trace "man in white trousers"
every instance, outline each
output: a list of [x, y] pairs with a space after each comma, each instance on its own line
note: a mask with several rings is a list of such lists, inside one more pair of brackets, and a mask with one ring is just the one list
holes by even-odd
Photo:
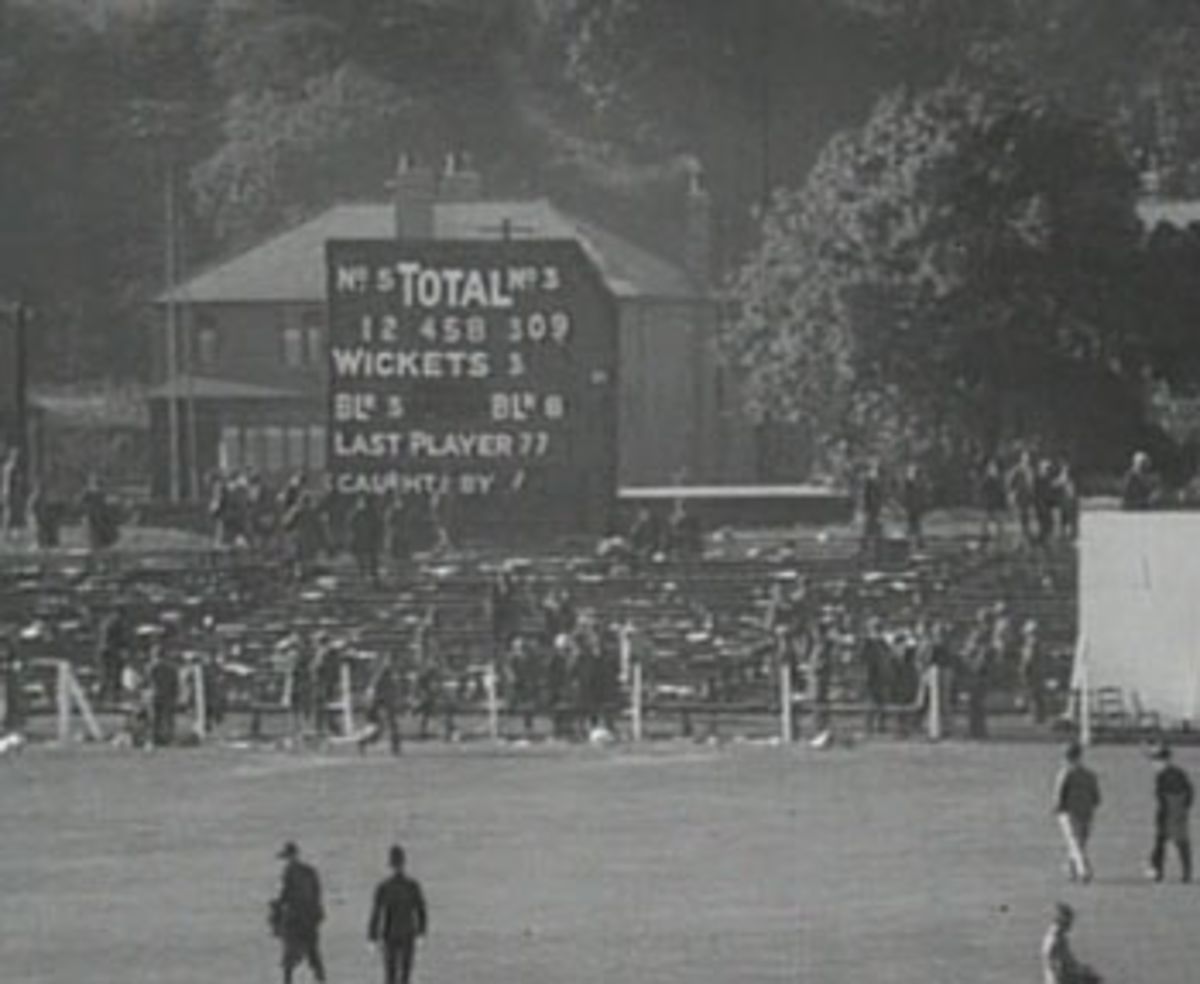
[[1101, 802], [1100, 786], [1095, 773], [1082, 764], [1083, 752], [1079, 742], [1070, 742], [1065, 751], [1065, 764], [1058, 774], [1055, 786], [1053, 810], [1058, 819], [1068, 851], [1068, 873], [1072, 881], [1090, 882], [1093, 873], [1087, 850], [1094, 815]]

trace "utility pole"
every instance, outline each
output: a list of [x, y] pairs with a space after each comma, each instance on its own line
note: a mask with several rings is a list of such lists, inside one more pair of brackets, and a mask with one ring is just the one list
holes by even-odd
[[178, 354], [177, 347], [177, 310], [174, 295], [176, 281], [175, 224], [175, 187], [174, 168], [168, 151], [165, 167], [164, 198], [165, 227], [166, 341], [166, 377], [169, 462], [169, 497], [171, 502], [179, 502], [181, 498], [179, 397], [177, 391]]
[[27, 489], [30, 471], [28, 405], [28, 331], [30, 311], [22, 296], [15, 306], [14, 319], [14, 422], [16, 433], [16, 445], [20, 455], [18, 473], [18, 496], [23, 502]]
[[28, 330], [31, 317], [31, 311], [22, 292], [17, 302], [5, 302], [0, 298], [0, 319], [8, 321], [11, 332], [11, 347], [5, 345], [5, 350], [11, 354], [11, 375], [7, 381], [12, 389], [11, 412], [11, 428], [7, 436], [11, 447], [19, 453], [16, 477], [16, 494], [18, 503], [23, 503], [27, 493], [30, 462], [28, 375]]

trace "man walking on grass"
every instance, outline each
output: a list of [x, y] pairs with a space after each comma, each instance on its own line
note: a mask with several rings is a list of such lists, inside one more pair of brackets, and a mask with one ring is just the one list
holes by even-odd
[[1093, 873], [1087, 850], [1094, 814], [1101, 802], [1099, 783], [1095, 773], [1082, 764], [1082, 747], [1073, 741], [1067, 747], [1065, 753], [1066, 761], [1056, 780], [1053, 809], [1059, 821], [1068, 852], [1068, 872], [1072, 881], [1090, 882]]
[[379, 948], [384, 968], [384, 984], [408, 984], [412, 972], [417, 938], [425, 935], [428, 927], [425, 901], [420, 884], [405, 874], [405, 851], [396, 844], [390, 850], [388, 859], [393, 874], [378, 885], [375, 892], [368, 930], [368, 940]]
[[1152, 748], [1150, 757], [1158, 766], [1155, 784], [1156, 807], [1154, 844], [1146, 876], [1157, 882], [1163, 879], [1166, 846], [1173, 842], [1178, 852], [1181, 865], [1181, 880], [1186, 883], [1192, 880], [1192, 856], [1190, 843], [1189, 816], [1194, 797], [1193, 786], [1186, 772], [1171, 761], [1171, 749], [1163, 742]]
[[316, 869], [300, 860], [300, 852], [296, 843], [288, 841], [277, 856], [285, 862], [280, 895], [271, 903], [271, 929], [282, 943], [283, 984], [291, 984], [295, 970], [302, 962], [307, 962], [317, 983], [324, 984], [326, 977], [319, 942], [319, 928], [324, 917], [320, 882]]

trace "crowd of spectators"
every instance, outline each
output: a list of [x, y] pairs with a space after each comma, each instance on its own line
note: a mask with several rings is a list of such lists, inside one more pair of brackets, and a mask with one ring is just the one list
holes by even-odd
[[1035, 619], [1025, 619], [1019, 628], [1004, 601], [978, 608], [973, 620], [961, 624], [932, 615], [919, 599], [889, 616], [881, 616], [873, 606], [846, 599], [830, 605], [803, 578], [794, 586], [775, 580], [764, 603], [763, 628], [771, 641], [757, 669], [763, 679], [770, 678], [785, 663], [813, 709], [818, 730], [828, 725], [830, 706], [862, 705], [866, 732], [881, 732], [890, 725], [904, 735], [931, 709], [931, 669], [938, 668], [941, 719], [948, 732], [958, 717], [963, 735], [974, 738], [987, 738], [989, 710], [1001, 694], [1016, 698], [1011, 704], [1026, 713], [1032, 725], [1047, 724], [1055, 698], [1064, 697], [1066, 661], [1046, 647]]

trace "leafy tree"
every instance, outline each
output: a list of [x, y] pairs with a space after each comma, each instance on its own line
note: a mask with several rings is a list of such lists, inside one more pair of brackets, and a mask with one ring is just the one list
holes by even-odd
[[221, 148], [194, 168], [192, 183], [200, 213], [210, 218], [218, 239], [230, 246], [249, 244], [269, 229], [296, 219], [314, 206], [342, 196], [377, 196], [401, 141], [402, 124], [419, 119], [419, 110], [397, 88], [349, 65], [327, 75], [311, 78], [294, 100], [273, 91], [235, 96], [226, 107]]
[[1131, 296], [1127, 288], [1137, 246], [1134, 174], [1103, 131], [1038, 99], [1010, 91], [982, 91], [959, 79], [920, 93], [896, 92], [881, 100], [863, 127], [831, 140], [801, 188], [777, 193], [765, 217], [763, 240], [734, 279], [733, 293], [740, 310], [723, 339], [728, 356], [745, 372], [755, 407], [778, 418], [807, 421], [830, 448], [845, 444], [853, 453], [955, 455], [992, 446], [1006, 436], [1040, 434], [1085, 457], [1094, 452], [1096, 422], [1070, 408], [1101, 393], [1122, 391], [1121, 372], [1130, 351]]

